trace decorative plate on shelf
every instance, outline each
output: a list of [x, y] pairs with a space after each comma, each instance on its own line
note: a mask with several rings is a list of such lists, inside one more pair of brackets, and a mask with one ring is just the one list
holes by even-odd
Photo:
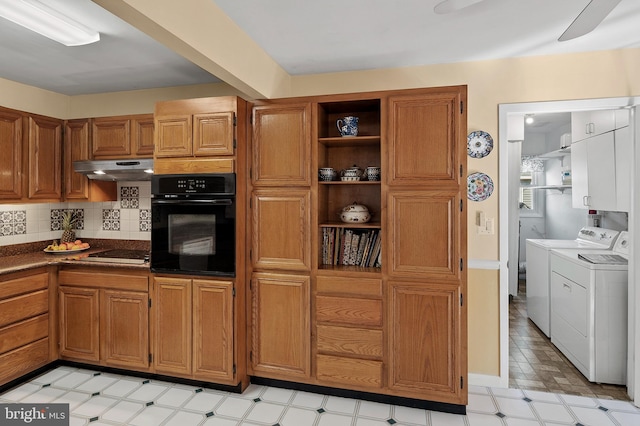
[[483, 201], [490, 197], [494, 189], [494, 185], [492, 179], [487, 175], [483, 173], [478, 172], [469, 175], [467, 179], [468, 191], [468, 199], [474, 201]]
[[487, 156], [492, 151], [493, 147], [493, 140], [491, 136], [486, 132], [482, 131], [475, 131], [470, 133], [467, 138], [468, 150], [468, 155], [473, 158], [482, 158]]

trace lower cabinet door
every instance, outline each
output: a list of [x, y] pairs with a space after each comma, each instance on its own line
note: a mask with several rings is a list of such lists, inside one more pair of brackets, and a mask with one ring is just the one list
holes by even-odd
[[60, 357], [97, 362], [100, 360], [99, 341], [99, 289], [79, 288], [61, 286], [59, 290], [60, 298]]
[[188, 375], [192, 372], [191, 359], [192, 350], [191, 327], [192, 322], [191, 307], [191, 279], [155, 277], [154, 284], [153, 308], [154, 312], [154, 342], [153, 359], [155, 370], [160, 373]]
[[462, 322], [459, 292], [457, 286], [442, 284], [423, 284], [396, 282], [389, 282], [389, 320], [390, 328], [389, 349], [390, 364], [389, 369], [389, 387], [407, 396], [412, 396], [435, 401], [459, 404], [466, 404], [467, 399], [466, 382], [466, 362], [461, 335]]
[[309, 276], [265, 273], [255, 273], [251, 282], [252, 296], [252, 318], [250, 362], [255, 375], [276, 378], [310, 377], [310, 280]]
[[193, 370], [194, 378], [201, 380], [232, 380], [234, 376], [234, 356], [233, 321], [233, 282], [199, 280], [193, 279], [193, 345]]
[[149, 364], [148, 307], [148, 293], [110, 290], [103, 290], [101, 316], [103, 341], [101, 345], [103, 352], [103, 358], [106, 364], [127, 367], [134, 367], [147, 368]]

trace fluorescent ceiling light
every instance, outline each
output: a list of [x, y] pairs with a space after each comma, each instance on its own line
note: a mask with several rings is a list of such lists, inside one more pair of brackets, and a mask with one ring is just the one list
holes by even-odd
[[97, 31], [93, 30], [74, 20], [60, 13], [46, 5], [36, 0], [0, 0], [0, 16], [26, 28], [67, 46], [73, 46], [89, 44], [100, 40], [100, 35]]

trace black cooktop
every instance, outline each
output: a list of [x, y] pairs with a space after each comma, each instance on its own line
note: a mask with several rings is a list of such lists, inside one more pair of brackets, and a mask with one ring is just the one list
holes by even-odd
[[117, 249], [113, 249], [94, 253], [88, 255], [88, 257], [102, 258], [115, 259], [127, 259], [144, 260], [148, 260], [149, 252], [145, 250], [118, 249]]

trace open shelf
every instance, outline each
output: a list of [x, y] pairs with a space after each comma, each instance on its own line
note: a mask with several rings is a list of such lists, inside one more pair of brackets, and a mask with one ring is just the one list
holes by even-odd
[[332, 227], [339, 228], [344, 228], [365, 229], [381, 229], [381, 222], [354, 223], [336, 222], [328, 222], [326, 223], [321, 223], [318, 225], [322, 228], [328, 228]]
[[381, 268], [377, 267], [346, 266], [344, 265], [318, 265], [318, 270], [319, 274], [324, 275], [336, 275], [343, 276], [347, 273], [355, 273], [359, 276], [365, 273], [369, 273], [376, 278], [381, 272]]
[[[380, 274], [382, 269], [376, 265], [382, 248], [381, 203], [381, 181], [341, 181], [339, 175], [342, 170], [356, 166], [363, 170], [370, 166], [381, 167], [381, 99], [365, 99], [322, 103], [318, 103], [317, 128], [317, 164], [318, 168], [331, 167], [338, 173], [337, 180], [329, 181], [318, 180], [317, 195], [318, 269], [324, 273], [338, 275], [348, 273], [361, 274], [365, 273]], [[354, 203], [365, 205], [371, 213], [371, 221], [367, 223], [344, 223], [338, 219], [343, 208]], [[346, 116], [358, 116], [358, 135], [342, 137], [335, 122]], [[358, 247], [351, 246], [350, 256], [343, 257], [348, 248], [342, 244], [349, 241], [348, 234], [352, 235], [354, 240], [358, 239]], [[375, 256], [373, 249], [366, 244], [376, 243]]]
[[332, 181], [319, 181], [320, 186], [321, 185], [380, 185], [381, 181], [347, 181], [336, 180]]
[[380, 142], [380, 136], [364, 136], [346, 137], [339, 136], [333, 137], [318, 138], [318, 142], [323, 145], [331, 147], [348, 146], [379, 146]]

